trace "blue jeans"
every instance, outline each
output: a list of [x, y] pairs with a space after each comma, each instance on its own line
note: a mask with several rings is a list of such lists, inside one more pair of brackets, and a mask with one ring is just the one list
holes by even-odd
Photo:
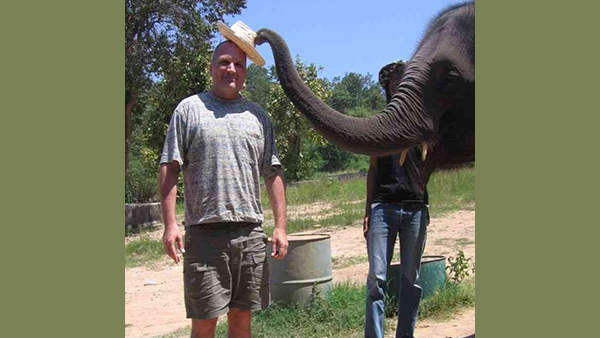
[[400, 241], [400, 287], [398, 301], [398, 322], [396, 332], [396, 338], [413, 337], [422, 290], [416, 283], [419, 276], [422, 255], [425, 247], [429, 214], [427, 204], [408, 204], [380, 203], [374, 205], [371, 212], [367, 234], [367, 246], [369, 262], [369, 272], [367, 282], [365, 337], [384, 338], [384, 301], [387, 288], [387, 272], [393, 254], [396, 238], [399, 233]]

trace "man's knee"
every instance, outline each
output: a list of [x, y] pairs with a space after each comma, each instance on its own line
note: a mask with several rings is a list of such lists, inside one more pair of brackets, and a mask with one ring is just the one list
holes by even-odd
[[404, 271], [402, 274], [401, 278], [403, 285], [411, 285], [411, 286], [416, 284], [418, 279], [418, 271], [416, 270], [412, 270], [410, 271]]
[[215, 330], [218, 319], [218, 317], [208, 319], [192, 319], [192, 331], [191, 336], [192, 338], [199, 337], [214, 337]]
[[251, 310], [247, 309], [230, 308], [230, 309], [228, 313], [228, 320], [230, 321], [234, 321], [242, 323], [246, 323], [245, 322], [249, 323], [251, 319]]
[[228, 315], [229, 337], [251, 338], [251, 310], [240, 309], [234, 308], [230, 308]]

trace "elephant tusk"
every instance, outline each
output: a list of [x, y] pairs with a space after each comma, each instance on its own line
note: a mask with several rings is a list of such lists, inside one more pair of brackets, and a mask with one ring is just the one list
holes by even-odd
[[428, 146], [427, 143], [423, 143], [422, 146], [422, 161], [424, 162], [426, 160], [427, 154], [427, 150]]
[[408, 149], [407, 149], [403, 151], [402, 151], [399, 162], [400, 167], [402, 167], [405, 161], [408, 151]]

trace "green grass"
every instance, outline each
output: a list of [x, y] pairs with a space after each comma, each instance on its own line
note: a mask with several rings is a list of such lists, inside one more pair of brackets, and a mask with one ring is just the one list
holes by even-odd
[[126, 268], [138, 266], [157, 261], [165, 256], [162, 242], [158, 240], [142, 236], [142, 237], [135, 239], [125, 245], [125, 266]]
[[447, 319], [460, 308], [471, 307], [475, 306], [475, 278], [474, 276], [458, 284], [449, 281], [441, 288], [435, 291], [430, 295], [421, 301], [419, 309], [419, 317], [422, 318], [443, 319]]
[[430, 215], [433, 217], [438, 217], [450, 212], [462, 209], [465, 210], [474, 210], [475, 198], [475, 168], [465, 168], [463, 169], [438, 172], [433, 174], [428, 184], [428, 188], [430, 200]]
[[[336, 284], [330, 293], [324, 297], [317, 297], [306, 305], [284, 306], [273, 305], [265, 310], [254, 312], [252, 320], [252, 329], [254, 337], [272, 337], [313, 338], [332, 337], [337, 338], [362, 337], [365, 318], [364, 308], [366, 292], [365, 286], [360, 284], [346, 282], [344, 283]], [[460, 284], [448, 283], [422, 300], [419, 311], [419, 319], [434, 318], [447, 318], [458, 309], [475, 306], [475, 300], [474, 277]], [[159, 338], [176, 338], [189, 336], [191, 328], [187, 327]], [[223, 338], [227, 337], [227, 322], [223, 321], [217, 326], [216, 337]], [[392, 315], [386, 321], [395, 323], [396, 319]]]

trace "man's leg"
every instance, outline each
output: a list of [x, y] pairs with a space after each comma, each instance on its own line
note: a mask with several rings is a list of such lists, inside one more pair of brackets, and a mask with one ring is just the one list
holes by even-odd
[[229, 330], [228, 337], [231, 338], [251, 338], [251, 310], [239, 309], [235, 308], [231, 308], [228, 314], [228, 326]]
[[214, 338], [215, 330], [218, 318], [218, 317], [208, 319], [192, 319], [192, 327], [191, 338]]
[[372, 209], [369, 221], [369, 227], [367, 233], [367, 247], [369, 263], [369, 272], [367, 280], [367, 290], [365, 319], [364, 336], [368, 338], [383, 338], [384, 324], [384, 306], [385, 294], [387, 287], [387, 272], [397, 232], [397, 224], [399, 220], [399, 211], [390, 205], [381, 204]]
[[403, 220], [400, 225], [401, 276], [401, 283], [398, 314], [398, 323], [396, 333], [396, 338], [405, 337], [414, 337], [414, 330], [417, 319], [419, 305], [422, 293], [421, 287], [416, 284], [420, 271], [421, 259], [425, 248], [427, 229], [429, 218], [427, 206], [423, 206], [423, 208], [414, 209], [410, 208], [403, 210]]

